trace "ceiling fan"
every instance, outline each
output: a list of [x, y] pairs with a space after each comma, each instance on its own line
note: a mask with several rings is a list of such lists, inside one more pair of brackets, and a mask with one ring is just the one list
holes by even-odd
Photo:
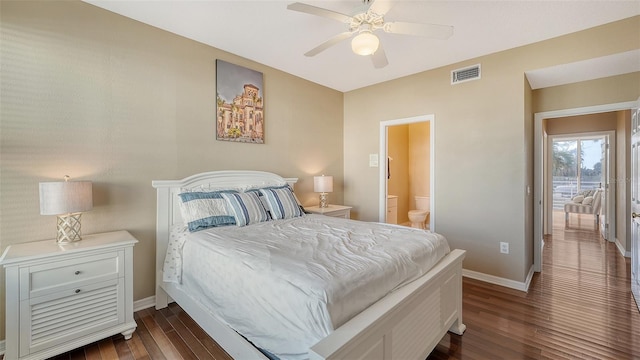
[[349, 29], [333, 37], [304, 54], [310, 57], [314, 56], [343, 40], [347, 39], [356, 34], [351, 43], [354, 53], [365, 56], [370, 55], [375, 68], [382, 68], [389, 64], [387, 58], [378, 38], [373, 32], [380, 30], [388, 33], [420, 36], [437, 39], [447, 39], [453, 35], [453, 26], [403, 22], [388, 22], [384, 20], [384, 15], [390, 10], [391, 2], [383, 0], [362, 0], [368, 7], [364, 12], [351, 16], [334, 11], [298, 2], [287, 5], [287, 9], [332, 19], [345, 23]]

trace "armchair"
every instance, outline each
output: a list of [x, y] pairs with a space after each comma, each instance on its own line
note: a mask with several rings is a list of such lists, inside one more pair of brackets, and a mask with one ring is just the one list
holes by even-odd
[[586, 190], [579, 193], [569, 202], [564, 205], [565, 219], [565, 228], [568, 224], [570, 213], [583, 214], [590, 214], [594, 215], [594, 221], [596, 228], [599, 224], [599, 219], [601, 208], [603, 189], [597, 189], [593, 190]]

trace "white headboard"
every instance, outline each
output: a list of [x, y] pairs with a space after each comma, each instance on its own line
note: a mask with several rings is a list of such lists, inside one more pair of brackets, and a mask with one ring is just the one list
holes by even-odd
[[158, 287], [162, 280], [162, 270], [170, 233], [171, 226], [182, 222], [178, 194], [185, 191], [201, 190], [206, 191], [225, 189], [235, 189], [239, 191], [243, 191], [253, 188], [258, 188], [272, 186], [278, 186], [289, 184], [293, 189], [298, 178], [284, 178], [273, 173], [258, 171], [240, 170], [236, 171], [216, 171], [196, 174], [180, 180], [152, 180], [152, 186], [157, 189], [156, 249], [156, 303], [159, 295]]

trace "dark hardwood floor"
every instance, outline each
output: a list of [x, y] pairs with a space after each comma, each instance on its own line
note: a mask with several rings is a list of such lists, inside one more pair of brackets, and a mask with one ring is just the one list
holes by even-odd
[[[553, 234], [545, 239], [543, 272], [535, 275], [528, 293], [518, 291], [465, 278], [463, 282], [463, 319], [468, 328], [463, 336], [447, 334], [427, 359], [448, 359], [640, 359], [640, 315], [630, 292], [630, 269], [628, 260], [621, 256], [614, 245], [600, 238], [594, 228], [592, 217], [572, 215], [569, 228], [565, 229], [561, 212], [556, 218]], [[115, 336], [54, 358], [64, 359], [229, 359], [228, 355], [189, 318], [178, 305], [174, 304], [167, 309], [159, 311], [147, 309], [135, 313], [138, 327], [131, 340], [125, 342], [121, 336]]]
[[568, 229], [564, 227], [564, 213], [554, 213], [553, 235], [545, 237], [542, 272], [534, 276], [528, 293], [521, 292], [464, 278], [463, 293], [463, 319], [468, 328], [463, 336], [447, 334], [430, 356], [428, 360], [443, 359], [640, 359], [640, 315], [630, 291], [630, 261], [621, 256], [615, 245], [602, 239], [594, 229], [593, 215], [571, 215]]

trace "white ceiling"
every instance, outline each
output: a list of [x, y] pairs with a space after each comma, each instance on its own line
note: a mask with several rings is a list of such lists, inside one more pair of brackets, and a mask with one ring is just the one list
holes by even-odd
[[[446, 65], [574, 32], [640, 14], [640, 1], [600, 0], [539, 1], [513, 0], [489, 1], [480, 0], [462, 1], [394, 1], [384, 20], [454, 25], [454, 34], [449, 40], [436, 40], [418, 37], [377, 32], [389, 61], [389, 65], [381, 69], [374, 68], [369, 57], [355, 55], [350, 48], [350, 40], [346, 40], [313, 57], [304, 57], [304, 53], [337, 34], [346, 31], [347, 25], [336, 21], [285, 9], [293, 1], [271, 0], [237, 0], [233, 1], [211, 0], [188, 1], [184, 0], [84, 0], [89, 3], [142, 22], [238, 55], [340, 91], [348, 91]], [[363, 8], [362, 0], [325, 0], [301, 2], [351, 15], [361, 12]], [[605, 73], [618, 71], [619, 63], [603, 61], [597, 65]], [[550, 73], [535, 73], [532, 68], [527, 74], [529, 78], [538, 76], [537, 87], [545, 87], [545, 80]], [[638, 69], [640, 62], [640, 55], [636, 52], [623, 60], [633, 62], [624, 66]]]

